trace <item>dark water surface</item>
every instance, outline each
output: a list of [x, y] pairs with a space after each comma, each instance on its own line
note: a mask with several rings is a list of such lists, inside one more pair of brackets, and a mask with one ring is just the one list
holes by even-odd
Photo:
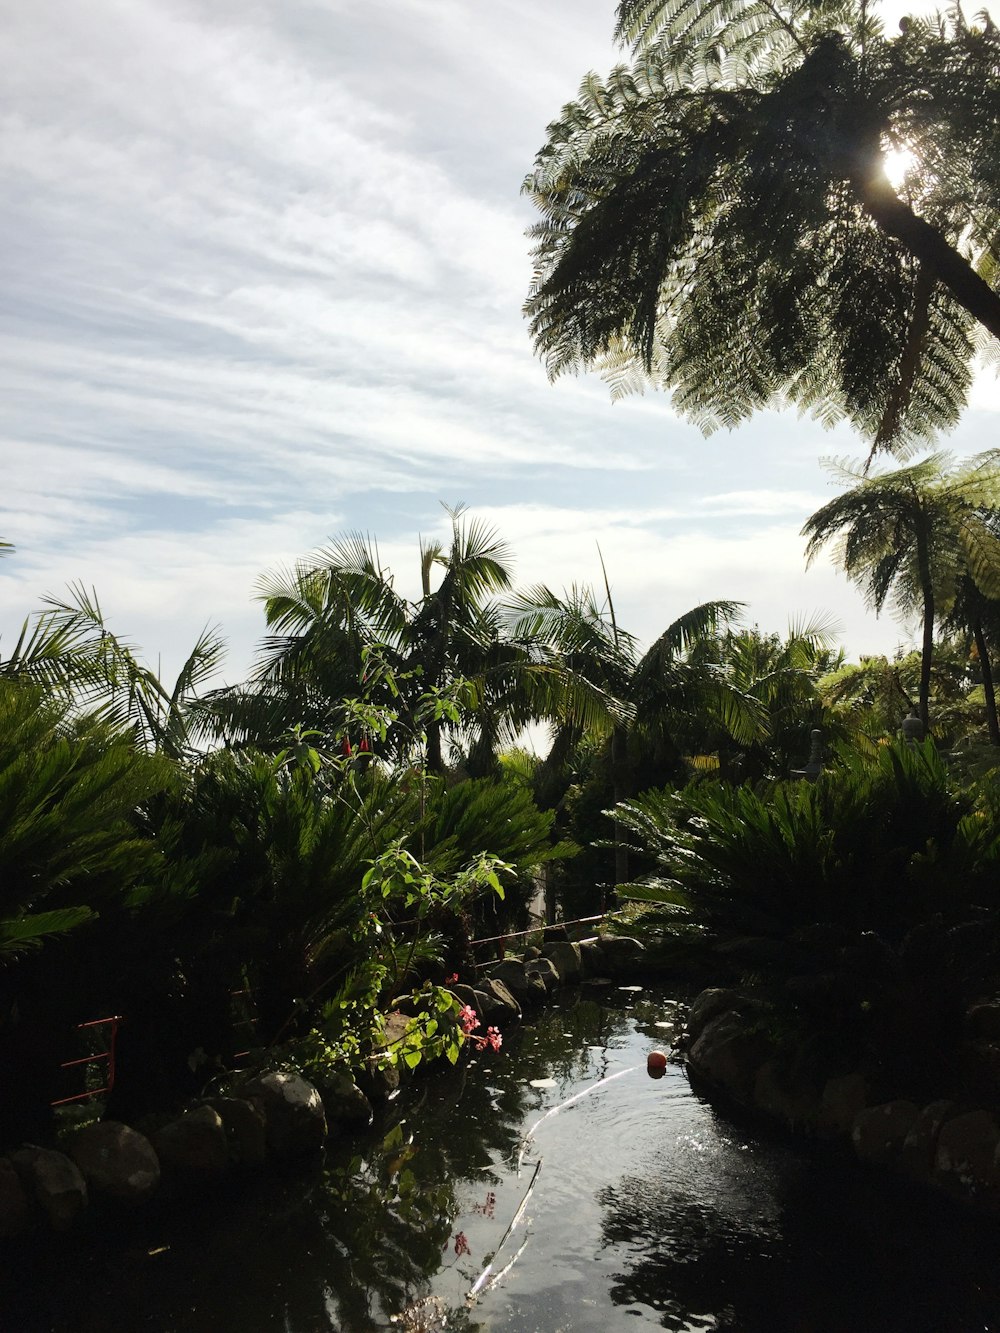
[[[598, 1000], [577, 994], [506, 1038], [504, 1049], [460, 1070], [436, 1074], [393, 1102], [372, 1141], [329, 1152], [327, 1162], [208, 1191], [201, 1200], [110, 1221], [47, 1247], [9, 1250], [0, 1262], [0, 1333], [258, 1333], [466, 1330], [554, 1333], [642, 1328], [743, 1333], [973, 1333], [1000, 1329], [1000, 1229], [838, 1160], [735, 1125], [692, 1093], [679, 1066], [655, 1082], [645, 1074], [646, 1051], [668, 1043], [671, 1005], [642, 993], [604, 990]], [[535, 1177], [521, 1221], [496, 1257], [495, 1272], [514, 1265], [470, 1306], [465, 1302]], [[603, 1079], [620, 1074], [541, 1122], [526, 1147], [523, 1136], [551, 1109]]]

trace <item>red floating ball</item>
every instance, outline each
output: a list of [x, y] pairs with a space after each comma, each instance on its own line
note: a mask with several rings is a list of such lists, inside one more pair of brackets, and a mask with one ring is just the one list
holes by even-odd
[[647, 1057], [647, 1071], [661, 1073], [665, 1071], [667, 1066], [667, 1056], [661, 1051], [651, 1051]]

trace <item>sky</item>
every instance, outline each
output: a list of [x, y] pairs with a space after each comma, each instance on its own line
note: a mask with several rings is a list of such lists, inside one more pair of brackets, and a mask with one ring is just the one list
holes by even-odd
[[[230, 644], [224, 679], [243, 679], [264, 624], [256, 580], [352, 529], [372, 533], [402, 592], [418, 594], [418, 538], [446, 535], [445, 505], [465, 504], [511, 543], [518, 585], [601, 582], [600, 545], [621, 623], [647, 643], [683, 611], [716, 597], [745, 601], [744, 621], [774, 631], [819, 613], [834, 618], [852, 657], [911, 641], [913, 627], [875, 616], [829, 560], [804, 570], [802, 522], [835, 493], [820, 458], [862, 456], [866, 447], [844, 427], [828, 432], [791, 412], [762, 414], [736, 431], [704, 438], [656, 392], [614, 404], [599, 377], [547, 381], [520, 312], [529, 284], [531, 207], [519, 189], [552, 120], [590, 67], [605, 73], [617, 60], [609, 0], [214, 0], [0, 0], [4, 85], [0, 95], [0, 430], [6, 483], [0, 496], [0, 537], [17, 548], [0, 566], [0, 655], [9, 650], [24, 617], [73, 581], [95, 588], [109, 624], [171, 679], [205, 624], [219, 625]], [[994, 376], [978, 379], [968, 412], [945, 446], [966, 455], [994, 444], [1000, 395]]]

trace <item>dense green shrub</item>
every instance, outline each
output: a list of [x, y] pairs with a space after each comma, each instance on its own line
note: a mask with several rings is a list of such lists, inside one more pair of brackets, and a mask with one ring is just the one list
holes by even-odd
[[916, 748], [900, 743], [879, 747], [873, 758], [850, 754], [816, 783], [785, 783], [758, 790], [713, 783], [695, 784], [680, 792], [651, 792], [619, 808], [622, 821], [657, 861], [657, 871], [623, 893], [650, 906], [645, 927], [679, 959], [717, 979], [741, 980], [764, 998], [779, 1029], [801, 1046], [846, 1062], [864, 1058], [897, 1066], [900, 1076], [917, 1085], [927, 1065], [953, 1058], [965, 1006], [1000, 983], [1000, 923], [997, 882], [1000, 859], [1000, 806], [990, 784], [962, 790], [955, 783], [929, 740]]

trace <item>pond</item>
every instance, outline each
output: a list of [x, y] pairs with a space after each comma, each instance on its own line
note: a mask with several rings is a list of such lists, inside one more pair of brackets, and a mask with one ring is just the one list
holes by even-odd
[[[0, 1328], [6, 1333], [257, 1333], [367, 1333], [371, 1330], [572, 1333], [641, 1328], [742, 1333], [969, 1333], [1000, 1329], [1000, 1229], [845, 1161], [733, 1123], [692, 1092], [679, 1065], [654, 1081], [644, 1069], [647, 1050], [668, 1044], [672, 1003], [644, 991], [572, 992], [535, 1022], [508, 1032], [502, 1052], [481, 1054], [468, 1066], [422, 1079], [392, 1103], [371, 1141], [332, 1149], [322, 1170], [314, 1163], [163, 1210], [118, 1219], [98, 1232], [11, 1254], [0, 1285]], [[523, 1202], [523, 1213], [507, 1240], [499, 1244]]]

